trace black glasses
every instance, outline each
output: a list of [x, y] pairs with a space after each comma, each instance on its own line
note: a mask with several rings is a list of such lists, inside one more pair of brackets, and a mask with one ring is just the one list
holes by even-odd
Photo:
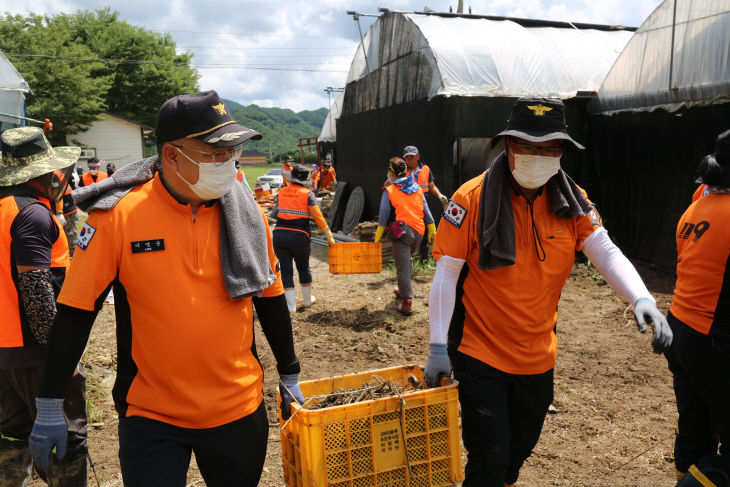
[[563, 145], [548, 147], [540, 147], [529, 144], [525, 144], [511, 140], [510, 145], [515, 147], [520, 154], [531, 155], [541, 155], [549, 157], [560, 157], [563, 152]]

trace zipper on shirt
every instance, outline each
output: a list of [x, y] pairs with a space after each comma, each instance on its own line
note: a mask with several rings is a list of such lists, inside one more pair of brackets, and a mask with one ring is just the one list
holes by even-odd
[[198, 235], [196, 221], [196, 216], [195, 212], [192, 213], [193, 235], [193, 241], [194, 263], [194, 267], [197, 271], [200, 268], [198, 250], [199, 246], [198, 245]]

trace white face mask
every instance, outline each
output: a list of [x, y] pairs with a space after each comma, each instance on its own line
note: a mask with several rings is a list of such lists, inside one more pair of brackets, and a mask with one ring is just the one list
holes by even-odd
[[98, 169], [90, 169], [89, 172], [93, 175], [97, 175], [98, 171]]
[[198, 181], [194, 184], [190, 183], [182, 177], [179, 172], [177, 174], [197, 196], [206, 201], [218, 199], [228, 193], [233, 185], [236, 179], [235, 157], [221, 163], [199, 163], [190, 158], [178, 148], [177, 149], [180, 153], [199, 168]]
[[530, 155], [513, 153], [515, 164], [515, 168], [511, 173], [519, 185], [527, 189], [534, 189], [539, 188], [545, 184], [549, 179], [559, 171], [560, 167], [560, 157], [551, 157], [539, 155]]

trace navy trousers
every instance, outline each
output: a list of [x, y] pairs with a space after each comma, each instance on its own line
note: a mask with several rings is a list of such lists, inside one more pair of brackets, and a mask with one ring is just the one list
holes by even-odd
[[282, 282], [285, 289], [290, 289], [294, 287], [293, 268], [292, 260], [296, 266], [299, 277], [299, 283], [303, 285], [312, 283], [312, 276], [309, 265], [309, 261], [311, 250], [311, 244], [310, 237], [302, 231], [283, 229], [275, 229], [273, 232], [273, 246], [275, 254], [280, 263]]
[[453, 350], [451, 356], [454, 375], [458, 381], [459, 399], [462, 410], [462, 435], [467, 454], [464, 487], [504, 487], [504, 483], [513, 484], [517, 480], [521, 466], [530, 455], [539, 438], [546, 414], [553, 397], [553, 370], [538, 375], [518, 375], [502, 372], [474, 358]]
[[201, 475], [208, 487], [253, 487], [258, 485], [265, 459], [269, 429], [267, 416], [263, 401], [255, 412], [238, 420], [218, 427], [202, 429], [188, 429], [141, 417], [119, 418], [119, 458], [125, 487], [185, 487], [192, 452], [194, 452]]
[[685, 472], [703, 456], [718, 453], [718, 444], [720, 455], [730, 456], [730, 340], [703, 335], [685, 324], [669, 313], [666, 318], [673, 332], [673, 341], [671, 347], [665, 354], [669, 368], [673, 375], [673, 383], [679, 416], [678, 423], [678, 433], [675, 439], [675, 466], [681, 472]]

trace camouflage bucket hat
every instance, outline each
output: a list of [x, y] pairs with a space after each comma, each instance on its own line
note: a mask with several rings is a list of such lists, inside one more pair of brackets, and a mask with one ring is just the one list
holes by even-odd
[[24, 183], [41, 175], [71, 166], [79, 159], [81, 150], [79, 147], [52, 147], [39, 127], [22, 127], [6, 130], [0, 138], [2, 145], [2, 160], [0, 164], [0, 186], [12, 186]]

